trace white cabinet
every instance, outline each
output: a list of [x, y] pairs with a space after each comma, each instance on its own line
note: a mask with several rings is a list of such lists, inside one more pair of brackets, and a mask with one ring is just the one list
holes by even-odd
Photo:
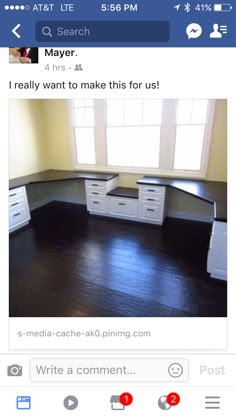
[[161, 186], [141, 185], [140, 184], [139, 189], [140, 194], [147, 194], [149, 196], [154, 194], [154, 196], [163, 196], [165, 193], [165, 187]]
[[163, 186], [159, 186], [139, 185], [139, 219], [145, 222], [158, 224], [162, 225], [165, 217], [166, 199], [166, 188]]
[[[96, 181], [86, 180], [86, 192], [87, 208], [90, 213], [110, 216], [120, 218], [127, 219], [154, 224], [162, 225], [165, 217], [166, 199], [166, 189], [164, 186], [140, 185], [138, 191], [133, 188], [116, 188], [117, 179], [116, 178], [109, 181]], [[112, 194], [106, 194], [112, 190]]]
[[25, 225], [29, 222], [30, 218], [30, 213], [29, 209], [27, 196], [25, 187], [24, 186], [22, 187], [13, 189], [9, 191], [9, 231], [11, 232]]
[[107, 213], [107, 199], [103, 197], [104, 198], [91, 197], [87, 197], [87, 207], [88, 211], [93, 212], [103, 213]]
[[207, 270], [209, 274], [210, 272], [211, 277], [224, 280], [227, 280], [227, 222], [214, 221], [213, 224], [212, 231], [209, 248], [208, 253], [207, 266]]
[[140, 206], [140, 212], [139, 214], [141, 219], [149, 221], [155, 223], [162, 224], [163, 222], [163, 206], [153, 206], [141, 203]]
[[118, 217], [125, 218], [134, 218], [136, 219], [138, 215], [138, 199], [120, 197], [110, 196], [108, 198], [108, 209], [109, 215], [120, 216]]
[[87, 209], [90, 213], [103, 215], [107, 214], [108, 210], [107, 193], [115, 187], [117, 182], [117, 178], [114, 178], [107, 181], [87, 180], [85, 182], [86, 195]]

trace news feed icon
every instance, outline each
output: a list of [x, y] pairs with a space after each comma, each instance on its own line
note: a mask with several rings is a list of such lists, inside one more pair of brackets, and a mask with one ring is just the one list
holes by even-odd
[[22, 376], [22, 366], [15, 364], [8, 366], [7, 369], [7, 374], [8, 376], [12, 376], [16, 377], [18, 376]]
[[9, 63], [12, 64], [38, 64], [38, 48], [17, 47], [16, 47], [10, 47], [9, 50]]
[[31, 397], [29, 396], [17, 396], [16, 401], [16, 406], [18, 410], [30, 410], [31, 408]]

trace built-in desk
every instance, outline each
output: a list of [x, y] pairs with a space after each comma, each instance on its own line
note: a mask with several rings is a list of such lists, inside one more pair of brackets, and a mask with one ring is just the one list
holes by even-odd
[[145, 176], [136, 183], [142, 185], [154, 185], [171, 187], [175, 189], [179, 190], [200, 199], [210, 203], [214, 205], [214, 220], [219, 221], [227, 222], [227, 183], [225, 182], [208, 181], [180, 179], [168, 178], [162, 178]]
[[[10, 232], [14, 231], [28, 224], [30, 218], [30, 214], [26, 190], [26, 186], [46, 183], [79, 180], [84, 180], [86, 184], [86, 201], [88, 210], [94, 207], [100, 213], [106, 213], [107, 203], [106, 193], [115, 186], [118, 174], [71, 171], [53, 170], [48, 170], [46, 171], [36, 173], [10, 180], [9, 185], [9, 228]], [[98, 193], [100, 196], [95, 200], [95, 194], [97, 198]]]
[[[227, 221], [227, 182], [222, 182], [208, 181], [166, 178], [145, 176], [136, 182], [139, 185], [155, 185], [171, 187], [210, 203], [214, 205], [214, 217], [216, 221]], [[21, 177], [9, 180], [9, 189], [12, 189], [31, 184], [76, 180], [87, 180], [108, 181], [119, 176], [117, 173], [98, 173], [73, 171], [55, 170], [47, 170], [44, 171]], [[121, 190], [117, 188], [116, 195], [120, 194]], [[137, 195], [133, 187], [133, 193]]]

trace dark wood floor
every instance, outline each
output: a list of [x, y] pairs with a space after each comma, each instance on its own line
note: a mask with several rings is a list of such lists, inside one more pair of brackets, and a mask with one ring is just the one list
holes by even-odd
[[135, 316], [174, 317], [209, 316], [214, 317], [227, 315], [227, 293], [226, 284], [220, 281], [210, 279], [206, 271], [206, 259], [210, 230], [210, 224], [182, 220], [168, 219], [162, 227], [106, 218], [88, 216], [84, 206], [54, 202], [33, 212], [31, 226], [11, 235], [10, 242], [10, 317], [60, 317], [72, 316], [131, 317]]

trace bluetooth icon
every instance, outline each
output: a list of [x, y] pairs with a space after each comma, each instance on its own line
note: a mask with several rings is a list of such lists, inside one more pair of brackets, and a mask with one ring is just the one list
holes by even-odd
[[189, 3], [185, 3], [187, 4], [184, 4], [184, 11], [188, 13], [189, 13], [191, 9], [191, 5]]

